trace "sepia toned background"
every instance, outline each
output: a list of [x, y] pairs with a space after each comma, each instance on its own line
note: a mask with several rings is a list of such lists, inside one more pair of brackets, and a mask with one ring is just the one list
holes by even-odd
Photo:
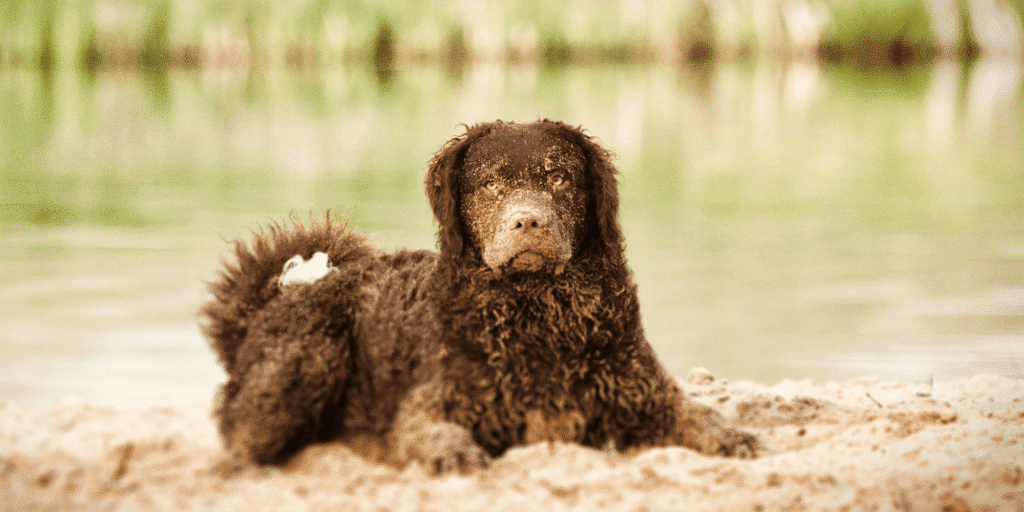
[[223, 376], [197, 328], [197, 311], [231, 241], [264, 223], [331, 210], [347, 217], [385, 248], [432, 248], [434, 227], [420, 184], [430, 156], [464, 124], [500, 119], [526, 122], [545, 117], [583, 126], [617, 155], [628, 258], [639, 286], [646, 334], [671, 373], [684, 376], [692, 366], [706, 366], [718, 377], [773, 383], [785, 378], [827, 380], [874, 376], [920, 383], [983, 374], [1024, 377], [1024, 38], [1021, 1], [633, 1], [372, 3], [360, 1], [2, 1], [0, 23], [0, 399], [39, 409], [74, 398], [122, 406], [208, 398]]

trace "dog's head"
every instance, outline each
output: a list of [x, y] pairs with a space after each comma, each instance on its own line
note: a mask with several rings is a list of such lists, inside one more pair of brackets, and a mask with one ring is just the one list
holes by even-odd
[[622, 256], [622, 237], [617, 218], [618, 200], [615, 170], [609, 161], [609, 153], [581, 130], [558, 122], [543, 120], [529, 124], [495, 122], [476, 125], [446, 143], [431, 161], [426, 178], [426, 190], [434, 214], [439, 223], [439, 246], [443, 259], [450, 260], [468, 256], [479, 257], [494, 273], [560, 273], [573, 258], [596, 250], [603, 257], [619, 261]]

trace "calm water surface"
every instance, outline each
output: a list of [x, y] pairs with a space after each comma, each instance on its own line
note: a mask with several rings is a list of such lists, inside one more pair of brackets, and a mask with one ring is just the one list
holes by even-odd
[[75, 398], [122, 406], [207, 399], [223, 376], [198, 331], [195, 313], [205, 299], [203, 283], [214, 278], [228, 240], [268, 221], [330, 209], [348, 216], [385, 248], [433, 248], [433, 224], [420, 184], [429, 157], [465, 123], [497, 119], [528, 121], [545, 116], [585, 126], [617, 154], [628, 255], [639, 285], [646, 333], [670, 371], [683, 376], [694, 366], [705, 366], [720, 377], [772, 383], [784, 378], [830, 380], [866, 375], [920, 382], [952, 379], [980, 373], [1024, 377], [1024, 94], [1018, 65], [984, 61], [971, 66], [943, 64], [897, 72], [826, 68], [803, 63], [705, 69], [584, 67], [553, 70], [482, 65], [454, 73], [428, 68], [400, 69], [387, 77], [359, 68], [241, 74], [226, 71], [82, 74], [0, 69], [0, 397], [37, 409]]

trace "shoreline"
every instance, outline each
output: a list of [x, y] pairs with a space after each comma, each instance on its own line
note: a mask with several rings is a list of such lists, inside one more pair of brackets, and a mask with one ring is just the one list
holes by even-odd
[[759, 436], [768, 453], [753, 461], [707, 457], [683, 448], [659, 448], [621, 455], [572, 445], [544, 444], [512, 449], [483, 471], [464, 476], [429, 477], [417, 464], [399, 469], [366, 461], [341, 444], [314, 445], [304, 450], [285, 468], [252, 468], [227, 479], [216, 472], [223, 451], [206, 401], [189, 405], [118, 409], [79, 402], [41, 411], [27, 411], [10, 402], [0, 405], [0, 501], [17, 510], [324, 510], [523, 510], [662, 510], [1014, 510], [1024, 507], [1024, 380], [982, 375], [933, 385], [863, 378], [825, 383], [783, 381], [775, 385], [717, 380], [704, 369], [695, 369], [681, 383], [688, 396], [718, 409], [732, 423]]

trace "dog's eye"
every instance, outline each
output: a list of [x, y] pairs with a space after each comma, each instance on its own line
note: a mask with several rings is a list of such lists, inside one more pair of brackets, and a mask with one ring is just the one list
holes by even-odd
[[489, 180], [484, 183], [484, 188], [485, 188], [490, 191], [496, 191], [498, 188], [498, 183], [493, 180]]
[[564, 175], [557, 173], [549, 176], [549, 181], [553, 186], [558, 187], [562, 185], [566, 182]]

